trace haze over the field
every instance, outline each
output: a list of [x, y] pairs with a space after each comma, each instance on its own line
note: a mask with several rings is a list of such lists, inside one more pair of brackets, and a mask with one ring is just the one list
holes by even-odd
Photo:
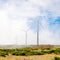
[[41, 21], [40, 22], [40, 28], [39, 26], [40, 30], [39, 36], [40, 40], [40, 44], [60, 44], [60, 0], [0, 0], [0, 44], [16, 44], [16, 40], [17, 40], [17, 44], [25, 44], [26, 35], [25, 37], [26, 32], [24, 31], [27, 31], [28, 35], [27, 40], [28, 38], [28, 44], [36, 44], [36, 36], [37, 24], [37, 20]]

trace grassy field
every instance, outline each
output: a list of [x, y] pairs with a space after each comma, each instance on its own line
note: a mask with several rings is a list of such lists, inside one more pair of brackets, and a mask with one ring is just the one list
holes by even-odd
[[53, 48], [49, 47], [51, 48], [47, 48], [33, 47], [25, 47], [27, 48], [14, 49], [0, 49], [0, 60], [60, 60], [60, 48]]

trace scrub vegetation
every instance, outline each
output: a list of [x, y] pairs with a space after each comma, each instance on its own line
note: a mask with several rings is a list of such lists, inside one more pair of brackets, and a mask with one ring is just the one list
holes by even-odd
[[[52, 55], [50, 56], [54, 55], [54, 57], [53, 57], [52, 60], [53, 60], [53, 59], [54, 58], [54, 59], [55, 60], [60, 60], [60, 57], [55, 57], [57, 55], [59, 55], [60, 56], [60, 48], [43, 48], [45, 49], [39, 48], [27, 47], [26, 48], [14, 49], [0, 49], [0, 57], [4, 58], [5, 57], [6, 58], [10, 56], [13, 57], [11, 56], [18, 57], [22, 57], [20, 56], [26, 57], [33, 56], [43, 56], [48, 55], [46, 56]], [[23, 60], [30, 60], [25, 58], [24, 58]], [[17, 58], [15, 58], [15, 60], [20, 60]], [[4, 60], [3, 58], [2, 60]], [[40, 58], [41, 57], [39, 57], [39, 58]], [[31, 60], [32, 60], [32, 59], [31, 58]], [[43, 60], [43, 59], [42, 58], [42, 60]]]

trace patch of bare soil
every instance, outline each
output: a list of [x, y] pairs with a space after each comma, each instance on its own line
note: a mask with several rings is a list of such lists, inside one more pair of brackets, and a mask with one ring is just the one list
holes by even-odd
[[60, 58], [60, 55], [51, 54], [47, 54], [45, 55], [40, 55], [28, 56], [16, 56], [10, 55], [6, 57], [0, 57], [0, 60], [50, 60], [54, 59], [55, 56], [59, 56]]

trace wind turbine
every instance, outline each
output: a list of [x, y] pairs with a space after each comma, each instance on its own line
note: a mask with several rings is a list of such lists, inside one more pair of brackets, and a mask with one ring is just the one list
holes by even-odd
[[20, 30], [24, 32], [25, 32], [25, 44], [27, 48], [28, 43], [27, 45], [28, 37], [28, 33], [29, 29], [25, 30]]
[[42, 16], [39, 16], [40, 19], [37, 20], [37, 47], [39, 44], [39, 30], [40, 24], [42, 27], [43, 29], [43, 27], [40, 21], [42, 18]]

